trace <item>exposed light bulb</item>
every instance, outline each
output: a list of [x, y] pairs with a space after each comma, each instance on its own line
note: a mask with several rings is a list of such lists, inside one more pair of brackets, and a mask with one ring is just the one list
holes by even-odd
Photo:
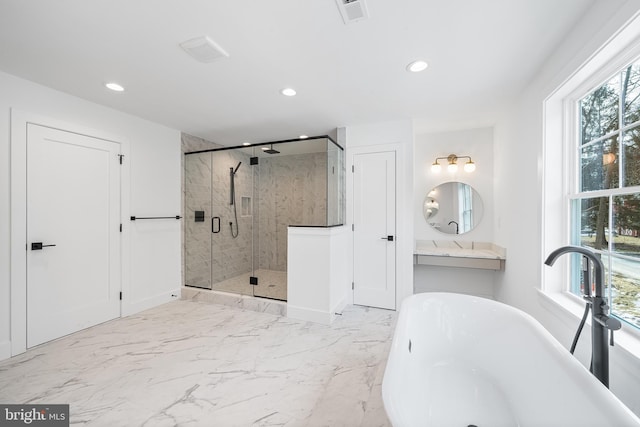
[[476, 167], [475, 163], [470, 160], [464, 165], [464, 171], [470, 173], [474, 171], [475, 171]]

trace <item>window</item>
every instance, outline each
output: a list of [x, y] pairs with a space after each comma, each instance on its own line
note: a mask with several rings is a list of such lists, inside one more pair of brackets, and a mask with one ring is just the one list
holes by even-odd
[[[593, 249], [601, 258], [605, 266], [605, 283], [612, 314], [640, 329], [640, 59], [613, 75], [608, 80], [579, 99], [575, 104], [577, 121], [575, 153], [575, 190], [570, 196], [571, 215], [570, 226], [572, 243]], [[583, 283], [580, 266], [573, 264], [571, 292], [581, 296]]]
[[472, 186], [461, 183], [457, 184], [459, 215], [458, 221], [460, 225], [460, 229], [462, 232], [469, 231], [473, 228], [474, 220], [473, 215], [472, 192]]

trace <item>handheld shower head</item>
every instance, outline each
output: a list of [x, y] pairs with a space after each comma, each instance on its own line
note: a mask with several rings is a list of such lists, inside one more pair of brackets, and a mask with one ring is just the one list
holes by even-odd
[[239, 162], [235, 169], [234, 171], [233, 169], [233, 174], [235, 174], [238, 170], [240, 166], [242, 163], [243, 162]]

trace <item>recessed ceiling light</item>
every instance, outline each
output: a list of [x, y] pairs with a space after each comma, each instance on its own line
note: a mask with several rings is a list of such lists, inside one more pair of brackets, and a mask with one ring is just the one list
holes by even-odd
[[247, 146], [251, 144], [248, 142], [243, 142], [242, 144], [243, 146]]
[[105, 84], [105, 86], [109, 89], [117, 92], [121, 92], [124, 91], [124, 87], [114, 82], [110, 82]]
[[308, 135], [300, 135], [299, 138], [302, 139], [307, 139], [308, 137]]
[[281, 90], [281, 93], [286, 96], [291, 97], [296, 95], [296, 91], [294, 89], [290, 88], [285, 88]]
[[406, 70], [412, 72], [419, 72], [425, 70], [428, 66], [427, 62], [426, 62], [422, 60], [416, 60], [407, 65]]

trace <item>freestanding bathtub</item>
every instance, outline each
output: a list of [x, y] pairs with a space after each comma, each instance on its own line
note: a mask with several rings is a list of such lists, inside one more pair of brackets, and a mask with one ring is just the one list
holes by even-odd
[[594, 377], [531, 316], [510, 306], [483, 298], [447, 293], [423, 293], [411, 296], [403, 302], [384, 376], [382, 388], [384, 407], [394, 427], [426, 426], [531, 427], [611, 426], [615, 427], [640, 426], [640, 420]]

